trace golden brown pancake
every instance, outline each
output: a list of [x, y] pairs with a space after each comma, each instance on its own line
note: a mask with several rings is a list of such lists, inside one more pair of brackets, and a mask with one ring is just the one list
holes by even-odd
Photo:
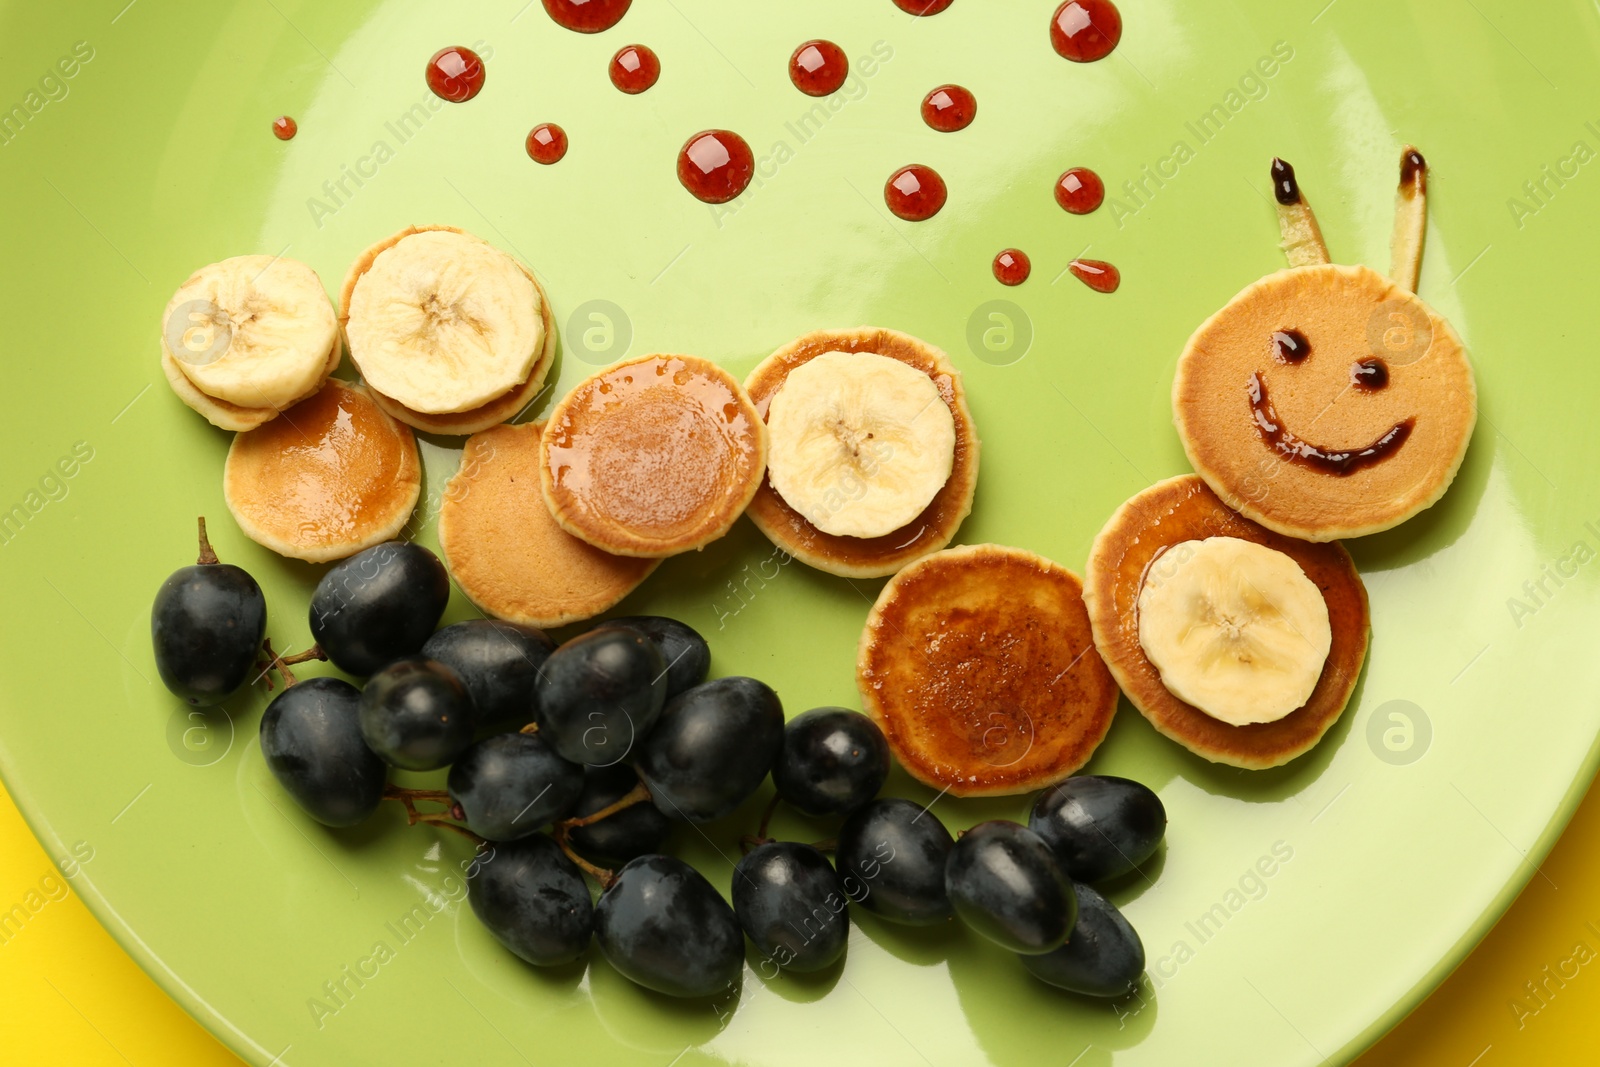
[[536, 398], [543, 389], [555, 356], [557, 339], [549, 304], [541, 289], [541, 308], [545, 331], [544, 346], [528, 377], [523, 383], [480, 407], [464, 412], [445, 414], [431, 414], [416, 411], [368, 387], [375, 402], [394, 418], [424, 432], [451, 436], [474, 434], [514, 418]]
[[908, 565], [886, 584], [869, 616], [858, 651], [857, 680], [864, 707], [883, 730], [900, 763], [919, 781], [958, 796], [1018, 794], [1063, 780], [1086, 763], [1109, 729], [1119, 693], [1094, 646], [1078, 577], [1056, 563], [1021, 549], [986, 544], [943, 550]]
[[464, 593], [487, 614], [510, 621], [546, 628], [589, 619], [618, 603], [653, 571], [660, 560], [610, 555], [568, 534], [553, 521], [540, 488], [540, 442], [544, 423], [500, 426], [472, 435], [464, 445], [460, 469], [446, 487], [439, 517], [439, 539], [448, 569]]
[[224, 471], [224, 495], [231, 512], [246, 535], [283, 556], [315, 562], [339, 559], [393, 538], [403, 528], [414, 508], [420, 492], [420, 463], [412, 431], [386, 415], [360, 386], [330, 378], [321, 391], [259, 428], [238, 434], [229, 450]]
[[[554, 324], [547, 295], [531, 270], [514, 257], [509, 257], [527, 278], [539, 296], [541, 317], [545, 336], [544, 344], [524, 378], [478, 406], [464, 411], [444, 413], [426, 413], [418, 411], [368, 385], [376, 400], [394, 417], [426, 432], [450, 435], [472, 434], [515, 416], [539, 391], [554, 359], [555, 347]], [[457, 234], [481, 241], [466, 230], [443, 224], [409, 226], [371, 245], [353, 263], [341, 285], [337, 311], [338, 322], [342, 328], [348, 327], [353, 296], [357, 285], [381, 254], [411, 235], [433, 231]]]
[[[1096, 645], [1123, 692], [1158, 731], [1208, 760], [1241, 768], [1265, 769], [1286, 763], [1313, 747], [1342, 713], [1357, 682], [1368, 644], [1369, 620], [1366, 590], [1346, 550], [1338, 543], [1309, 543], [1272, 532], [1227, 508], [1198, 476], [1184, 475], [1155, 484], [1123, 504], [1099, 534], [1091, 550], [1083, 592]], [[1138, 598], [1148, 567], [1168, 546], [1218, 536], [1252, 541], [1290, 556], [1321, 591], [1327, 604], [1332, 641], [1323, 671], [1307, 703], [1278, 721], [1241, 726], [1229, 725], [1178, 699], [1162, 685], [1158, 670], [1145, 655], [1139, 637]]]
[[541, 443], [543, 492], [555, 521], [570, 534], [612, 554], [657, 558], [699, 548], [724, 535], [744, 510], [764, 477], [767, 446], [765, 426], [740, 384], [712, 362], [687, 355], [652, 355], [610, 366], [583, 381], [551, 411]]
[[[1464, 457], [1476, 418], [1476, 394], [1472, 370], [1451, 326], [1412, 294], [1368, 268], [1324, 264], [1280, 271], [1249, 286], [1195, 332], [1180, 358], [1173, 390], [1174, 419], [1192, 465], [1227, 505], [1279, 533], [1319, 542], [1389, 529], [1436, 502], [1447, 489]], [[1295, 363], [1274, 355], [1274, 332], [1297, 330], [1309, 343], [1309, 354]], [[1356, 363], [1379, 358], [1387, 370], [1387, 384], [1378, 389], [1352, 383]]]
[[866, 578], [891, 575], [910, 562], [947, 546], [972, 508], [978, 473], [979, 441], [965, 397], [960, 373], [942, 351], [910, 335], [887, 329], [863, 328], [850, 330], [816, 331], [785, 345], [754, 369], [745, 381], [746, 389], [764, 420], [771, 400], [793, 369], [826, 352], [869, 353], [894, 358], [931, 376], [954, 417], [956, 440], [952, 472], [945, 485], [915, 521], [898, 530], [877, 538], [857, 538], [825, 534], [791, 507], [765, 478], [748, 510], [749, 517], [779, 549], [815, 568], [845, 577]]
[[[247, 408], [205, 394], [184, 374], [176, 359], [163, 343], [161, 361], [164, 374], [174, 392], [184, 403], [203, 416], [213, 425], [221, 429], [236, 432], [251, 430], [279, 416], [279, 409], [271, 407]], [[337, 336], [325, 363], [323, 377], [312, 391], [294, 403], [298, 403], [321, 390], [324, 380], [337, 369], [342, 357], [342, 342]]]

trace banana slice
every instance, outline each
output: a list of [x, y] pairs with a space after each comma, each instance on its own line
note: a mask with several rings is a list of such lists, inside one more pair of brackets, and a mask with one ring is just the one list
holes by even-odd
[[1260, 544], [1233, 537], [1213, 537], [1176, 543], [1151, 563], [1138, 598], [1140, 644], [1170, 692], [1214, 718], [1235, 726], [1278, 721], [1307, 703], [1317, 685], [1330, 650], [1332, 637], [1327, 604], [1320, 590], [1291, 557]]
[[468, 233], [441, 228], [405, 231], [375, 247], [353, 269], [342, 310], [352, 359], [371, 388], [402, 405], [423, 414], [449, 414], [477, 408], [525, 383], [544, 344], [541, 294], [529, 275], [514, 258]]
[[317, 389], [322, 379], [327, 356], [338, 340], [338, 325], [326, 292], [315, 271], [301, 262], [280, 257], [257, 255], [230, 258], [195, 271], [168, 302], [163, 319], [163, 349], [197, 390], [206, 396], [245, 408], [281, 410]]
[[834, 351], [821, 354], [791, 372], [768, 407], [769, 469], [773, 489], [793, 508], [824, 533], [859, 538], [879, 537], [905, 526], [922, 513], [951, 477], [956, 444], [955, 420], [930, 376], [887, 356]]

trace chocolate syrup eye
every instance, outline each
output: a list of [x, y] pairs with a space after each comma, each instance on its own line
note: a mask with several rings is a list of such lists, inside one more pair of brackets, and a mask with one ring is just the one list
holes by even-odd
[[1351, 383], [1366, 390], [1379, 390], [1389, 383], [1389, 373], [1385, 363], [1381, 358], [1374, 357], [1354, 363], [1351, 368]]
[[1287, 364], [1298, 364], [1310, 355], [1311, 349], [1309, 342], [1302, 332], [1294, 329], [1287, 329], [1273, 333], [1271, 341], [1272, 356], [1280, 362]]

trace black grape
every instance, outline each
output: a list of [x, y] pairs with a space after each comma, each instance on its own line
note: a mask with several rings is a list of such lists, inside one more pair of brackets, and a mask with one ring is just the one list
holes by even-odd
[[489, 841], [506, 841], [525, 837], [566, 814], [584, 787], [581, 767], [558, 757], [537, 735], [506, 733], [489, 737], [470, 746], [457, 757], [448, 775], [448, 790], [453, 802], [461, 808], [468, 828]]
[[957, 915], [975, 931], [1015, 953], [1045, 953], [1062, 946], [1076, 919], [1076, 902], [1071, 885], [1044, 839], [1020, 824], [1001, 819], [979, 823], [957, 840], [948, 858], [945, 873], [946, 892]]
[[763, 976], [771, 979], [783, 970], [806, 973], [828, 967], [844, 954], [849, 934], [848, 901], [838, 877], [826, 857], [813, 846], [792, 842], [769, 842], [754, 849], [738, 863], [731, 882], [734, 911], [745, 933], [764, 958], [761, 969]]
[[337, 667], [351, 675], [366, 676], [401, 658], [416, 654], [433, 632], [449, 597], [449, 579], [444, 567], [432, 552], [416, 544], [392, 541], [365, 550], [334, 565], [323, 575], [312, 596], [309, 613], [312, 636]]
[[667, 669], [655, 644], [641, 632], [623, 628], [600, 628], [566, 642], [553, 651], [542, 667], [538, 690], [540, 732], [559, 755], [573, 762], [606, 767], [625, 759], [653, 728], [666, 698]]
[[703, 682], [709, 673], [711, 657], [709, 646], [703, 637], [691, 627], [677, 620], [659, 616], [631, 616], [607, 620], [603, 626], [622, 626], [642, 632], [656, 644], [667, 666], [667, 700]]
[[847, 818], [839, 832], [835, 859], [844, 889], [853, 901], [887, 920], [910, 925], [928, 925], [948, 920], [953, 910], [945, 886], [945, 865], [955, 841], [937, 817], [917, 804], [901, 798], [882, 798], [864, 805]]
[[649, 855], [632, 860], [619, 871], [614, 882], [601, 894], [595, 912], [595, 936], [602, 952], [617, 971], [641, 986], [676, 997], [704, 997], [720, 993], [734, 984], [743, 972], [744, 936], [733, 910], [701, 874], [683, 861], [664, 855]]
[[347, 682], [327, 676], [305, 680], [281, 691], [266, 708], [259, 725], [262, 756], [276, 779], [302, 809], [322, 824], [336, 827], [351, 826], [366, 820], [379, 806], [387, 781], [387, 765], [365, 745], [360, 728], [360, 692]]
[[784, 731], [783, 746], [771, 773], [779, 795], [797, 810], [815, 816], [847, 813], [877, 797], [890, 769], [890, 751], [883, 733], [869, 717], [841, 708], [826, 707], [809, 710], [789, 721]]
[[535, 720], [537, 703], [536, 686], [539, 670], [555, 647], [555, 642], [537, 628], [498, 620], [478, 619], [453, 624], [435, 632], [422, 646], [419, 655], [443, 663], [456, 672], [472, 697], [481, 727], [513, 730]]
[[393, 663], [372, 677], [361, 692], [360, 727], [367, 745], [390, 765], [407, 770], [432, 770], [452, 763], [473, 740], [475, 721], [470, 698], [462, 682], [447, 666], [417, 657]]
[[537, 834], [514, 841], [486, 844], [467, 870], [468, 899], [475, 914], [499, 942], [522, 959], [537, 966], [553, 966], [571, 962], [581, 956], [589, 944], [594, 925], [594, 914], [588, 887], [578, 869], [547, 835]]
[[1067, 875], [1077, 881], [1096, 883], [1129, 872], [1154, 854], [1165, 832], [1167, 817], [1159, 796], [1141, 783], [1114, 776], [1077, 776], [1066, 780], [1040, 793], [1031, 810], [1027, 825], [1050, 845]]
[[231, 696], [254, 674], [266, 627], [267, 613], [265, 598], [257, 582], [241, 567], [219, 563], [207, 540], [203, 518], [199, 520], [200, 551], [198, 564], [181, 568], [167, 578], [157, 592], [151, 611], [151, 631], [155, 663], [165, 687], [193, 707], [210, 707]]
[[675, 697], [662, 712], [658, 724], [638, 751], [636, 765], [658, 808], [669, 817], [705, 823], [728, 814], [757, 789], [766, 776], [783, 742], [784, 717], [778, 695], [766, 685], [751, 678], [727, 677], [705, 683]]
[[1103, 997], [1118, 997], [1131, 992], [1137, 985], [1145, 967], [1145, 952], [1138, 935], [1118, 909], [1087, 884], [1074, 883], [1078, 905], [1078, 918], [1065, 945], [1046, 954], [1021, 956], [1022, 963], [1034, 975], [1047, 983], [1081, 994]]

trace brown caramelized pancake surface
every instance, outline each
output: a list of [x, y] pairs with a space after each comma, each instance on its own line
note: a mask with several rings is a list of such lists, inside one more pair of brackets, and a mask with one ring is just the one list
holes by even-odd
[[858, 651], [857, 679], [864, 707], [883, 729], [900, 763], [919, 781], [959, 796], [1023, 793], [1060, 781], [1082, 766], [1105, 736], [1116, 708], [1118, 689], [1095, 649], [1078, 577], [1059, 565], [1022, 549], [980, 544], [937, 552], [902, 569], [884, 588], [869, 617]]
[[270, 422], [236, 436], [226, 459], [223, 489], [228, 506], [247, 536], [282, 555], [314, 562], [339, 559], [396, 536], [410, 515], [420, 493], [420, 464], [412, 431], [383, 413], [363, 388], [332, 378], [316, 395], [295, 405]]

